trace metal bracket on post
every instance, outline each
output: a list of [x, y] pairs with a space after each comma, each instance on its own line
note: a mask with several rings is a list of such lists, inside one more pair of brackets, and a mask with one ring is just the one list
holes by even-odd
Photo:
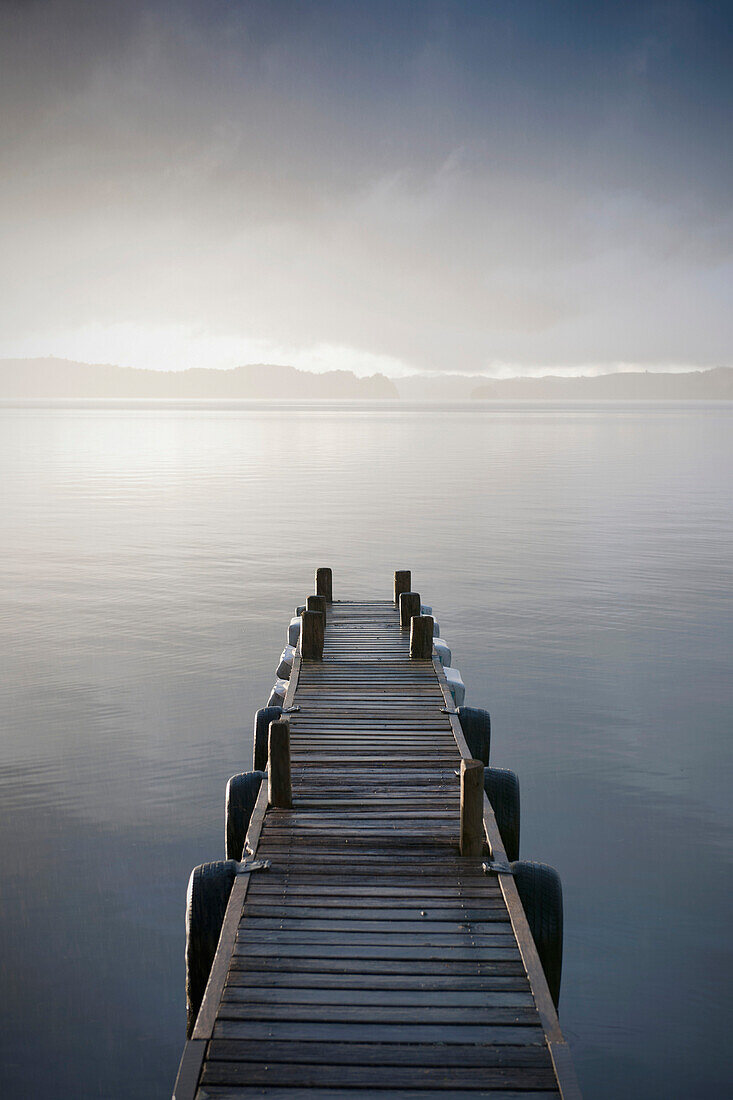
[[267, 859], [259, 860], [246, 860], [239, 862], [236, 873], [241, 874], [264, 870], [269, 870], [271, 865], [271, 861]]
[[497, 874], [495, 875], [504, 874], [513, 875], [513, 870], [508, 862], [493, 861], [491, 862], [484, 862], [482, 865], [483, 874], [490, 875]]
[[445, 706], [440, 708], [440, 712], [451, 716], [455, 716], [460, 718], [459, 711], [456, 709], [451, 709]]

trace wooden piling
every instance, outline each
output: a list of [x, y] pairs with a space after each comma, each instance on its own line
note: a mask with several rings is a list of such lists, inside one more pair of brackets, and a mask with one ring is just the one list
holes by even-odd
[[394, 572], [394, 601], [396, 606], [399, 607], [400, 596], [404, 592], [409, 592], [412, 586], [410, 570], [400, 570]]
[[288, 809], [292, 807], [291, 764], [290, 759], [290, 728], [287, 720], [282, 719], [270, 722], [268, 740], [268, 802], [272, 807]]
[[301, 655], [304, 659], [320, 661], [323, 657], [325, 626], [325, 617], [321, 611], [307, 610], [301, 614]]
[[484, 766], [482, 761], [463, 758], [461, 762], [460, 771], [460, 852], [462, 856], [479, 857], [483, 851], [485, 838], [483, 820], [484, 778]]
[[316, 568], [315, 579], [315, 584], [316, 594], [324, 597], [327, 603], [331, 603], [333, 599], [332, 592], [332, 569], [327, 567]]
[[400, 629], [407, 632], [410, 628], [410, 621], [413, 616], [420, 615], [421, 603], [421, 599], [419, 594], [414, 592], [402, 592], [399, 598], [400, 624]]
[[327, 602], [324, 596], [316, 595], [307, 596], [306, 609], [323, 613], [325, 625]]
[[410, 659], [425, 660], [430, 660], [432, 656], [433, 642], [434, 618], [428, 615], [412, 615], [410, 622]]

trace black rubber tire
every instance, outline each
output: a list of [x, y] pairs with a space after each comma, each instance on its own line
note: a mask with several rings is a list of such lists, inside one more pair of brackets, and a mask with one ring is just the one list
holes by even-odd
[[257, 799], [264, 774], [261, 770], [233, 775], [227, 783], [225, 813], [225, 848], [227, 860], [241, 860], [246, 835], [252, 813]]
[[518, 776], [510, 770], [495, 768], [484, 768], [484, 788], [494, 813], [505, 850], [509, 861], [519, 860], [520, 842], [520, 791]]
[[460, 706], [457, 711], [462, 730], [472, 757], [483, 762], [485, 767], [489, 766], [491, 735], [491, 722], [489, 712], [479, 708]]
[[563, 937], [563, 904], [561, 880], [556, 870], [547, 864], [525, 861], [511, 863], [514, 878], [555, 1006], [559, 1003], [562, 969]]
[[253, 768], [258, 771], [266, 771], [268, 758], [268, 739], [270, 722], [278, 720], [282, 716], [283, 708], [278, 706], [268, 706], [257, 711], [254, 718], [253, 743]]
[[186, 912], [186, 988], [187, 1010], [187, 1037], [191, 1037], [203, 998], [220, 936], [225, 913], [237, 869], [237, 862], [229, 860], [205, 863], [193, 868], [188, 884]]

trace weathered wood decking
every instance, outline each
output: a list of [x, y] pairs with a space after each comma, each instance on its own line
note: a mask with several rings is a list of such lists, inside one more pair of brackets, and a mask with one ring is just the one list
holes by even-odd
[[[271, 869], [237, 875], [203, 1006], [183, 1057], [175, 1100], [264, 1097], [312, 1100], [377, 1097], [387, 1100], [579, 1096], [555, 1011], [511, 876], [488, 877], [481, 860], [458, 855], [460, 758], [470, 756], [456, 717], [439, 661], [409, 661], [409, 641], [392, 602], [330, 604], [323, 662], [295, 660], [285, 707], [301, 708], [290, 712], [293, 810], [266, 810], [266, 784], [262, 785], [248, 834], [248, 846], [258, 859], [271, 860]], [[506, 858], [487, 799], [484, 819], [495, 860]]]

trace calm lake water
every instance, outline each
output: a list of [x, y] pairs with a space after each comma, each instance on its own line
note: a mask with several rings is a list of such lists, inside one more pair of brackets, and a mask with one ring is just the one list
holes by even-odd
[[731, 654], [733, 406], [432, 406], [252, 404], [0, 408], [0, 513], [3, 530], [0, 590], [0, 822], [2, 827], [0, 1093], [4, 1098], [163, 1098], [170, 1094], [184, 1037], [184, 900], [189, 870], [198, 862], [223, 857], [223, 797], [227, 776], [251, 766], [251, 718], [268, 696], [292, 607], [311, 591], [315, 566], [333, 565], [335, 598], [388, 597], [394, 568], [412, 568], [414, 585], [434, 608], [468, 688], [467, 702], [492, 710], [494, 763], [518, 771], [522, 786], [522, 856], [554, 863], [564, 883], [566, 931], [561, 1017], [587, 1098], [724, 1097], [733, 1077], [727, 1006], [731, 979]]

